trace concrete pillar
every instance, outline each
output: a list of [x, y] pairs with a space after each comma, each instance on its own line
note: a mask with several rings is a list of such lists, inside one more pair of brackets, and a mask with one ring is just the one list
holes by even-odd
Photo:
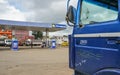
[[46, 28], [46, 38], [45, 39], [46, 43], [46, 47], [50, 46], [49, 45], [48, 41], [49, 33], [49, 29]]
[[12, 32], [12, 38], [14, 41], [15, 37], [15, 29], [13, 29]]
[[15, 35], [15, 30], [12, 30], [12, 35]]

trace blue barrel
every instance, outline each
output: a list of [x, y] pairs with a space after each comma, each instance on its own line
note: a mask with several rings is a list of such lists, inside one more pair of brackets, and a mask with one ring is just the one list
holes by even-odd
[[50, 42], [52, 42], [51, 48], [55, 49], [56, 47], [56, 40], [54, 39]]
[[12, 44], [11, 49], [15, 51], [18, 51], [18, 40], [12, 40]]

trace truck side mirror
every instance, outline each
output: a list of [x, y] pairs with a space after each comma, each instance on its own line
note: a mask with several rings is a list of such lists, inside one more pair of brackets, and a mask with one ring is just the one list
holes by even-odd
[[72, 6], [70, 6], [67, 12], [66, 16], [66, 20], [68, 25], [73, 26], [73, 25], [70, 25], [69, 22], [70, 22], [74, 24], [75, 22], [76, 13], [76, 9]]

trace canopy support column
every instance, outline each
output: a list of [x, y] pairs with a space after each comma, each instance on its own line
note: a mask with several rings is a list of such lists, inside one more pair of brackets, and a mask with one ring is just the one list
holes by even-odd
[[46, 47], [49, 47], [49, 43], [48, 39], [49, 35], [49, 30], [50, 29], [46, 28], [46, 36], [45, 37]]

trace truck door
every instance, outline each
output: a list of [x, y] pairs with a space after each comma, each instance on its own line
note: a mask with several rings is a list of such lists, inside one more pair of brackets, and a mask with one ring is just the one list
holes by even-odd
[[80, 25], [81, 23], [82, 27], [76, 26], [74, 27], [74, 31], [73, 33], [75, 41], [75, 50], [74, 48], [75, 54], [75, 71], [77, 72], [81, 72], [85, 74], [92, 75], [96, 72], [103, 69], [116, 69], [120, 68], [119, 56], [119, 52], [120, 44], [119, 46], [120, 40], [119, 42], [120, 32], [120, 25], [118, 13], [118, 0], [82, 0], [80, 20]]

